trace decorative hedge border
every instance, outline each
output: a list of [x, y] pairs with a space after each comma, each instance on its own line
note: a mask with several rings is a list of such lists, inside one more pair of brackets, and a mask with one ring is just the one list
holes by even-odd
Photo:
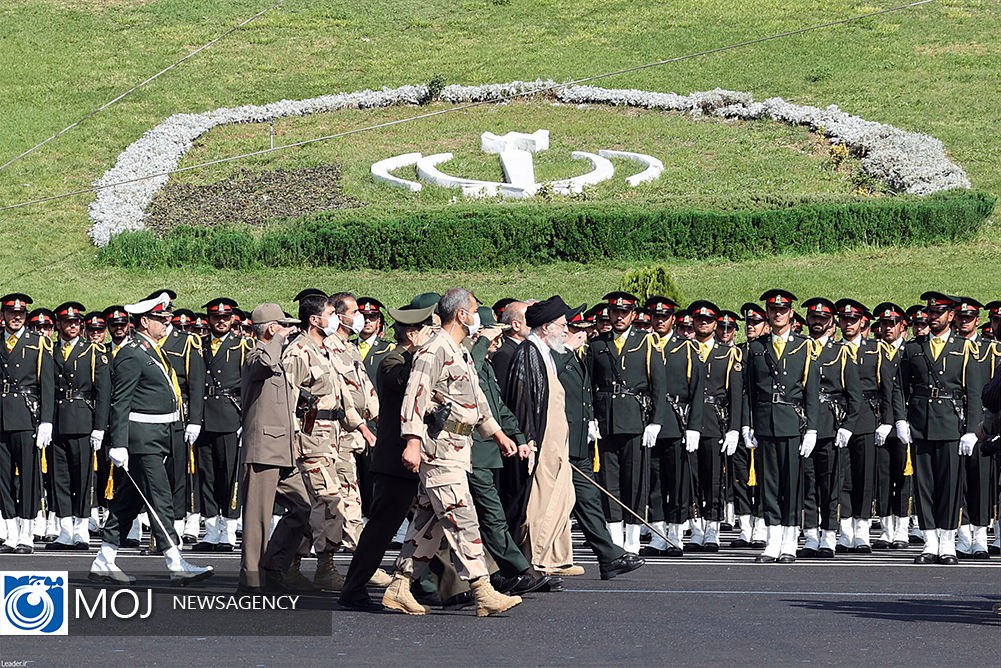
[[[218, 125], [270, 121], [280, 118], [340, 110], [385, 107], [397, 104], [422, 104], [435, 100], [451, 103], [499, 100], [514, 94], [550, 94], [560, 103], [624, 105], [729, 118], [752, 119], [766, 118], [790, 124], [807, 126], [814, 132], [822, 133], [832, 144], [844, 144], [862, 158], [862, 171], [887, 183], [892, 190], [922, 195], [971, 185], [962, 168], [948, 160], [942, 142], [930, 136], [902, 130], [845, 113], [833, 105], [823, 109], [789, 103], [778, 97], [755, 103], [752, 94], [718, 89], [684, 96], [670, 93], [578, 86], [560, 87], [553, 80], [467, 86], [449, 85], [434, 97], [427, 85], [407, 86], [329, 95], [299, 101], [285, 100], [268, 104], [219, 109], [198, 114], [175, 114], [145, 133], [119, 155], [115, 165], [93, 183], [98, 187], [174, 170], [197, 139]], [[92, 226], [88, 233], [98, 247], [106, 246], [117, 233], [145, 229], [146, 208], [168, 181], [167, 175], [101, 188], [88, 208]]]
[[146, 230], [120, 234], [98, 253], [98, 262], [137, 269], [155, 270], [170, 267], [206, 265], [224, 269], [244, 269], [262, 266], [336, 266], [343, 269], [473, 269], [562, 261], [586, 263], [602, 259], [659, 260], [667, 257], [740, 259], [787, 253], [825, 253], [863, 245], [874, 246], [941, 243], [972, 238], [993, 209], [997, 198], [987, 192], [954, 190], [921, 198], [909, 195], [847, 203], [801, 205], [783, 209], [711, 211], [583, 203], [486, 207], [461, 205], [422, 208], [379, 219], [365, 213], [330, 212], [271, 226], [255, 237], [248, 226], [208, 227], [178, 226], [162, 238]]

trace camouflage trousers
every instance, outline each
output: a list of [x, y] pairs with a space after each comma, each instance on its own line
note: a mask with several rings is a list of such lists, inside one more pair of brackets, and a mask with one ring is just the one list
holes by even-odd
[[398, 570], [414, 578], [419, 577], [440, 548], [443, 537], [448, 541], [456, 571], [464, 581], [488, 575], [476, 512], [468, 485], [467, 473], [463, 468], [438, 466], [422, 463], [420, 470], [420, 482], [416, 508], [396, 564]]
[[353, 551], [356, 547], [363, 528], [361, 499], [355, 453], [347, 448], [338, 448], [334, 469], [339, 488], [344, 523], [343, 534], [343, 544], [346, 549]]
[[316, 553], [336, 551], [345, 541], [345, 505], [340, 494], [341, 487], [337, 476], [335, 455], [325, 456], [312, 456], [300, 458], [297, 462], [298, 469], [302, 473], [310, 500], [310, 508], [309, 523], [313, 538], [313, 548]]

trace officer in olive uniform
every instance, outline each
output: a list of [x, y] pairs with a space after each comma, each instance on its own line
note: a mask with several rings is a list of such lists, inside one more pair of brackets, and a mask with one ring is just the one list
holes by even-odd
[[[354, 340], [368, 376], [374, 388], [376, 373], [379, 364], [385, 355], [395, 347], [393, 343], [381, 337], [385, 327], [385, 319], [382, 311], [384, 304], [372, 297], [360, 297], [357, 301], [358, 309], [364, 320], [363, 329]], [[372, 478], [370, 472], [372, 453], [370, 448], [363, 453], [356, 454], [359, 488], [362, 501], [362, 514], [367, 517], [372, 496]], [[377, 435], [377, 421], [369, 421], [368, 428]]]
[[[108, 455], [108, 451], [113, 446], [110, 433], [105, 426], [105, 435], [102, 448], [97, 451], [97, 457], [98, 463], [95, 484], [95, 503], [101, 508], [107, 510], [110, 506], [114, 493], [115, 485], [114, 466]], [[102, 314], [107, 325], [111, 340], [106, 347], [109, 364], [113, 366], [114, 360], [120, 350], [130, 339], [129, 329], [130, 323], [130, 317], [122, 305], [113, 305], [104, 309]], [[97, 527], [103, 526], [102, 514], [98, 513], [96, 517], [92, 516]]]
[[694, 318], [699, 359], [705, 364], [703, 410], [701, 437], [696, 455], [697, 467], [695, 479], [697, 483], [696, 500], [699, 516], [693, 520], [693, 532], [691, 540], [685, 549], [694, 552], [718, 552], [720, 525], [724, 517], [726, 498], [725, 461], [735, 453], [740, 437], [743, 369], [742, 354], [738, 347], [719, 344], [716, 332], [726, 313], [711, 302], [702, 300], [691, 303], [689, 309]]
[[[656, 442], [660, 427], [667, 418], [664, 366], [651, 337], [631, 327], [637, 300], [636, 296], [623, 292], [611, 292], [602, 297], [608, 307], [613, 329], [595, 337], [590, 343], [584, 361], [593, 383], [595, 413], [601, 435], [598, 445], [600, 461], [599, 480], [612, 494], [640, 516], [644, 514], [649, 494], [649, 452], [644, 450]], [[634, 553], [638, 552], [640, 526], [632, 516], [624, 517], [622, 507], [603, 499], [605, 512], [613, 542]], [[628, 525], [628, 546], [625, 545], [624, 524]]]
[[203, 342], [202, 353], [205, 361], [206, 373], [202, 429], [195, 446], [199, 489], [199, 506], [205, 521], [206, 531], [202, 541], [192, 547], [197, 551], [233, 551], [236, 541], [236, 524], [241, 512], [237, 487], [238, 445], [241, 420], [240, 396], [242, 366], [246, 354], [253, 344], [232, 331], [237, 303], [229, 298], [217, 298], [203, 305], [208, 314], [211, 336]]
[[894, 388], [894, 415], [906, 413], [906, 420], [897, 421], [897, 435], [906, 444], [913, 443], [914, 479], [914, 494], [919, 524], [924, 536], [924, 548], [914, 563], [956, 564], [955, 543], [961, 495], [961, 457], [971, 456], [978, 440], [973, 430], [981, 421], [983, 414], [980, 397], [985, 380], [975, 359], [975, 344], [951, 333], [950, 327], [961, 299], [930, 290], [921, 296], [926, 303], [930, 336], [916, 338], [906, 343], [901, 353], [900, 368]]
[[810, 340], [792, 331], [794, 294], [780, 289], [772, 289], [761, 295], [772, 334], [750, 341], [745, 361], [745, 385], [748, 390], [749, 414], [743, 419], [745, 444], [758, 449], [762, 511], [767, 527], [766, 549], [755, 560], [760, 563], [795, 562], [802, 504], [802, 458], [810, 455], [816, 443], [819, 417], [819, 372], [813, 358]]
[[197, 507], [195, 501], [197, 482], [195, 478], [195, 444], [201, 432], [205, 397], [206, 377], [205, 362], [200, 339], [196, 336], [185, 332], [182, 325], [194, 315], [188, 310], [173, 312], [172, 304], [177, 295], [169, 289], [152, 293], [151, 298], [161, 293], [167, 293], [171, 300], [172, 320], [159, 344], [177, 377], [181, 391], [183, 432], [180, 437], [173, 440], [176, 449], [172, 451], [166, 463], [171, 483], [173, 515], [175, 529], [185, 542], [195, 542], [198, 532]]
[[[1001, 328], [1001, 301], [991, 301], [984, 306], [989, 318], [987, 325], [991, 330], [992, 338], [982, 349], [982, 358], [985, 363], [985, 384], [998, 372], [1001, 361], [1001, 341], [996, 334]], [[989, 556], [1001, 554], [1001, 522], [995, 512], [994, 523], [994, 539], [987, 547]], [[996, 454], [992, 457], [993, 471], [991, 478], [995, 483], [993, 498], [1000, 500], [998, 487], [1001, 481], [1001, 457]]]
[[834, 558], [836, 550], [839, 498], [843, 482], [841, 454], [847, 446], [858, 421], [863, 397], [857, 369], [851, 349], [847, 345], [833, 340], [834, 318], [837, 311], [835, 304], [824, 298], [813, 298], [803, 302], [816, 364], [820, 374], [820, 406], [817, 443], [810, 456], [803, 460], [804, 482], [804, 518], [805, 544], [796, 556], [811, 558]]
[[4, 345], [0, 345], [0, 365], [2, 369], [0, 397], [0, 502], [7, 527], [7, 541], [0, 549], [0, 553], [9, 552], [28, 554], [33, 552], [33, 521], [41, 507], [41, 471], [39, 450], [48, 447], [52, 439], [54, 412], [54, 371], [51, 340], [26, 329], [27, 306], [32, 303], [31, 298], [21, 293], [13, 293], [0, 298], [4, 327]]
[[929, 335], [929, 323], [928, 314], [925, 305], [920, 304], [910, 306], [906, 311], [912, 330], [912, 337], [925, 336]]
[[60, 523], [60, 537], [47, 545], [47, 549], [89, 549], [89, 526], [93, 478], [93, 462], [102, 446], [109, 414], [111, 383], [109, 360], [103, 345], [85, 340], [81, 335], [84, 307], [76, 302], [66, 302], [55, 309], [61, 336], [54, 354], [56, 381], [55, 431], [50, 465], [52, 480], [52, 504]]

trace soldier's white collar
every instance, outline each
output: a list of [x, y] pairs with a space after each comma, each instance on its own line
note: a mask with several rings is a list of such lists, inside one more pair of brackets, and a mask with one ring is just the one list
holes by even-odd
[[846, 339], [843, 341], [847, 344], [852, 345], [857, 350], [860, 346], [863, 338], [861, 332], [853, 339]]
[[25, 326], [23, 326], [15, 332], [6, 335], [4, 339], [9, 339], [10, 336], [14, 336], [19, 340], [25, 331]]
[[904, 338], [901, 336], [902, 337], [898, 337], [895, 341], [893, 341], [891, 345], [896, 349], [898, 350], [903, 347], [904, 342]]
[[628, 336], [632, 329], [631, 325], [627, 329], [620, 333], [613, 332], [613, 338], [617, 340], [621, 339], [623, 340]]
[[376, 332], [366, 339], [364, 339], [361, 341], [367, 343], [371, 346], [373, 346], [376, 341], [378, 336], [378, 332]]
[[60, 337], [61, 348], [68, 345], [70, 348], [74, 347], [80, 339], [79, 335], [70, 340], [65, 340]]
[[773, 332], [770, 334], [772, 342], [778, 339], [782, 339], [787, 343], [793, 339], [794, 333], [791, 326], [786, 330], [785, 334], [778, 335]]
[[716, 345], [716, 340], [714, 336], [711, 336], [708, 340], [704, 342], [700, 342], [696, 339], [693, 341], [701, 348], [705, 345], [709, 351], [713, 350]]
[[830, 334], [826, 334], [819, 338], [813, 340], [817, 343], [822, 347], [825, 347], [828, 343], [830, 339]]

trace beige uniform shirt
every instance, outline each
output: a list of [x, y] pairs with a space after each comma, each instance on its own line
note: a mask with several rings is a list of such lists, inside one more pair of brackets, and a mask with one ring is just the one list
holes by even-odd
[[452, 406], [449, 419], [475, 426], [483, 437], [488, 438], [501, 429], [493, 417], [479, 383], [470, 354], [454, 342], [447, 332], [439, 331], [414, 356], [413, 367], [404, 396], [401, 413], [401, 434], [404, 439], [414, 435], [422, 440], [422, 458], [427, 464], [471, 470], [470, 457], [472, 437], [442, 431], [434, 440], [428, 436], [424, 418], [431, 411], [446, 403]]
[[307, 333], [298, 337], [287, 347], [282, 356], [282, 363], [293, 384], [298, 388], [302, 388], [319, 398], [318, 410], [334, 410], [343, 407], [346, 416], [339, 421], [317, 419], [310, 436], [298, 429], [297, 436], [300, 452], [303, 457], [334, 456], [341, 432], [356, 430], [363, 420], [348, 397], [348, 393], [339, 375], [335, 372], [329, 353], [324, 347], [318, 346]]
[[[374, 420], [378, 417], [379, 405], [375, 389], [366, 371], [358, 349], [335, 333], [324, 340], [324, 346], [328, 349], [333, 369], [340, 379], [346, 391], [346, 397], [356, 413], [367, 420]], [[337, 447], [341, 451], [363, 452], [367, 445], [360, 431], [341, 431]]]

